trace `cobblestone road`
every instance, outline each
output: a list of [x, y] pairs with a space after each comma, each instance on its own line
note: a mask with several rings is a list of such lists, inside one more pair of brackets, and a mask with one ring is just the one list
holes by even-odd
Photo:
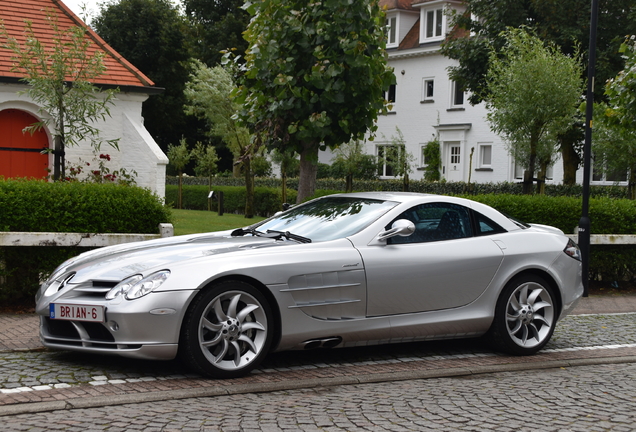
[[[326, 351], [290, 352], [271, 355], [254, 375], [237, 380], [217, 382], [193, 375], [176, 362], [155, 362], [64, 352], [0, 352], [0, 400], [6, 409], [35, 407], [29, 414], [8, 413], [0, 418], [0, 431], [36, 431], [53, 430], [76, 431], [170, 431], [174, 430], [199, 431], [303, 430], [312, 431], [406, 431], [410, 430], [475, 431], [632, 431], [636, 429], [636, 362], [636, 313], [567, 316], [560, 322], [551, 341], [540, 355], [523, 358], [507, 358], [493, 352], [476, 340], [417, 343]], [[404, 380], [395, 382], [385, 379], [373, 384], [329, 385], [329, 378], [361, 376], [429, 368], [475, 368], [499, 365], [518, 367], [516, 372], [465, 374], [460, 377]], [[537, 362], [565, 359], [607, 357], [609, 352], [620, 352], [632, 357], [621, 363], [547, 369], [536, 366]], [[252, 385], [259, 382], [266, 384], [263, 390], [235, 391], [244, 384]], [[186, 391], [185, 396], [152, 399], [159, 392], [173, 392]], [[268, 391], [267, 382], [290, 388], [299, 389], [274, 392]], [[210, 387], [225, 385], [224, 391], [210, 392]], [[302, 384], [307, 379], [317, 381], [319, 386]], [[197, 388], [205, 392], [198, 395], [215, 396], [194, 398]], [[288, 386], [286, 380], [297, 380], [299, 384]], [[129, 400], [153, 402], [128, 404]], [[90, 402], [80, 409], [82, 398]], [[48, 405], [40, 410], [37, 401]]]
[[468, 377], [393, 382], [268, 393], [227, 396], [147, 403], [90, 409], [80, 409], [3, 417], [0, 431], [43, 431], [47, 430], [84, 431], [217, 431], [425, 431], [429, 430], [442, 431], [633, 431], [636, 423], [636, 364], [551, 369], [539, 371], [509, 372]]
[[[43, 352], [10, 352], [0, 353], [0, 395], [14, 392], [60, 388], [85, 384], [98, 385], [145, 381], [168, 380], [182, 378], [197, 378], [176, 361], [166, 362], [143, 361], [116, 357], [91, 355], [68, 352]], [[451, 341], [402, 344], [345, 349], [279, 353], [270, 356], [256, 373], [265, 373], [275, 371], [301, 371], [307, 369], [329, 369], [355, 365], [389, 365], [396, 362], [405, 363], [426, 360], [443, 360], [451, 358], [484, 358], [498, 355], [477, 340]], [[574, 315], [564, 318], [557, 326], [553, 338], [542, 352], [546, 354], [571, 350], [601, 350], [610, 347], [636, 347], [636, 313], [608, 315]]]

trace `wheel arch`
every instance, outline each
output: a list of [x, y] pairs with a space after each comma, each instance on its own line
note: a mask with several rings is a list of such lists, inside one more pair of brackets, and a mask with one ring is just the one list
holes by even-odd
[[193, 297], [193, 300], [204, 291], [219, 283], [229, 281], [240, 281], [251, 285], [262, 294], [263, 294], [268, 302], [272, 312], [274, 321], [273, 326], [274, 330], [272, 342], [270, 348], [270, 352], [274, 351], [279, 344], [281, 339], [282, 320], [279, 305], [274, 296], [268, 288], [263, 283], [256, 279], [245, 275], [234, 274], [232, 275], [225, 275], [219, 278], [207, 281], [199, 290], [196, 296]]
[[506, 284], [515, 278], [526, 275], [533, 275], [538, 276], [544, 279], [549, 283], [553, 293], [555, 297], [555, 302], [557, 306], [556, 311], [558, 321], [563, 305], [562, 294], [559, 286], [557, 282], [552, 275], [548, 272], [544, 270], [535, 268], [531, 268], [529, 269], [525, 269], [511, 277]]

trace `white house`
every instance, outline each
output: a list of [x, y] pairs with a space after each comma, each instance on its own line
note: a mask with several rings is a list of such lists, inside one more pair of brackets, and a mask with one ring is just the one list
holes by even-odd
[[[93, 31], [89, 28], [60, 0], [1, 0], [0, 5], [0, 17], [10, 37], [24, 41], [25, 20], [30, 20], [38, 33], [38, 39], [48, 45], [53, 41], [54, 32], [45, 20], [49, 13], [56, 13], [60, 29], [64, 30], [72, 26], [84, 26], [87, 30], [86, 36], [91, 42], [90, 52], [102, 51], [107, 71], [93, 83], [103, 88], [119, 88], [114, 105], [110, 109], [111, 116], [95, 125], [100, 131], [100, 135], [104, 140], [119, 139], [119, 151], [105, 144], [99, 153], [110, 155], [111, 161], [106, 163], [111, 172], [116, 170], [137, 171], [136, 184], [151, 189], [161, 197], [165, 196], [165, 170], [168, 159], [145, 128], [141, 114], [142, 103], [151, 95], [162, 91], [149, 79], [108, 45]], [[52, 125], [33, 135], [22, 133], [22, 128], [51, 117], [27, 96], [18, 93], [28, 88], [21, 80], [22, 75], [13, 69], [12, 53], [0, 47], [0, 175], [6, 178], [23, 177], [46, 178], [53, 166], [53, 154], [41, 154], [42, 149], [54, 149], [53, 138], [55, 132]], [[82, 142], [78, 146], [66, 148], [67, 166], [81, 164], [87, 169], [96, 169], [95, 155], [89, 142]], [[90, 167], [86, 166], [86, 162], [91, 163]]]
[[[486, 118], [486, 104], [470, 105], [466, 94], [449, 77], [448, 67], [458, 63], [440, 54], [440, 45], [452, 28], [447, 12], [451, 8], [461, 13], [466, 8], [459, 0], [380, 0], [380, 5], [386, 7], [387, 17], [387, 49], [390, 66], [394, 68], [397, 84], [389, 90], [387, 98], [393, 104], [390, 113], [380, 116], [375, 141], [366, 141], [366, 153], [382, 156], [384, 146], [392, 145], [392, 138], [397, 137], [397, 127], [402, 133], [407, 151], [416, 159], [416, 169], [409, 174], [412, 179], [422, 179], [425, 162], [422, 152], [423, 147], [434, 138], [439, 138], [442, 160], [442, 177], [448, 181], [468, 181], [480, 183], [509, 181], [517, 182], [523, 179], [523, 167], [517, 166], [507, 150], [504, 141], [491, 130]], [[561, 183], [563, 178], [562, 162], [558, 160], [548, 172], [547, 183]], [[593, 184], [614, 184], [595, 174]], [[382, 178], [393, 178], [385, 166], [382, 170]], [[330, 155], [324, 154], [320, 161], [328, 162]], [[582, 170], [579, 170], [578, 181], [582, 182]]]

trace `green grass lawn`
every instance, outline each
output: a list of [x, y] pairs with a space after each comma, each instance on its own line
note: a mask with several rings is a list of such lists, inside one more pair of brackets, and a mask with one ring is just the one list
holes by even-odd
[[186, 210], [182, 210], [172, 209], [174, 232], [175, 235], [180, 235], [225, 230], [243, 227], [265, 219], [262, 217], [255, 217], [247, 220], [243, 215], [229, 214], [225, 214], [219, 217], [217, 212], [208, 211]]

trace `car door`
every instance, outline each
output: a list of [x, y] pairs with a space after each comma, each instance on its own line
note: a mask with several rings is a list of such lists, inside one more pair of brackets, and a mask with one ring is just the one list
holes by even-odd
[[474, 236], [470, 209], [459, 205], [447, 203], [429, 203], [410, 208], [395, 219], [408, 219], [416, 225], [415, 233], [407, 237], [395, 237], [388, 239], [386, 245], [373, 244], [359, 248], [365, 267], [367, 279], [367, 316], [379, 316], [421, 312], [460, 307], [473, 301], [482, 294], [494, 276], [503, 258], [503, 251], [487, 236]]

